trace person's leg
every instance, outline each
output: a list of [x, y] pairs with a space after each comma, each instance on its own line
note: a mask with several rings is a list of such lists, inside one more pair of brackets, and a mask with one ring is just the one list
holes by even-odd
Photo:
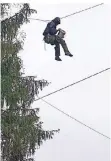
[[62, 60], [59, 58], [60, 54], [60, 45], [56, 40], [56, 36], [54, 35], [48, 35], [50, 36], [46, 36], [44, 39], [46, 43], [53, 45], [55, 45], [55, 60], [60, 61]]
[[60, 44], [57, 42], [55, 42], [55, 60], [60, 61], [61, 61], [60, 56], [59, 58], [60, 54]]
[[72, 57], [73, 56], [69, 51], [66, 43], [65, 40], [64, 40], [61, 38], [57, 36], [56, 35], [56, 39], [58, 43], [60, 43], [65, 53], [65, 55]]

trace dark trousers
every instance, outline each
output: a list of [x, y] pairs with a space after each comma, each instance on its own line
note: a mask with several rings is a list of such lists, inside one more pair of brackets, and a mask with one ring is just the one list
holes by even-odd
[[55, 48], [55, 57], [59, 57], [60, 55], [60, 45], [61, 45], [65, 53], [68, 52], [69, 52], [67, 45], [65, 41], [66, 40], [64, 40], [57, 35], [55, 35], [55, 42], [54, 40]]
[[66, 40], [64, 40], [57, 35], [49, 35], [45, 37], [44, 40], [46, 43], [53, 45], [55, 45], [55, 57], [59, 57], [60, 55], [60, 45], [61, 45], [65, 53], [69, 52], [67, 45], [65, 41]]

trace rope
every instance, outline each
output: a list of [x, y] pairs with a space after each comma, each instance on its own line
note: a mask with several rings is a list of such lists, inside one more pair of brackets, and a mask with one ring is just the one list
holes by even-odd
[[49, 22], [50, 20], [37, 19], [33, 18], [29, 18], [29, 19], [34, 20], [45, 22]]
[[44, 40], [44, 49], [46, 52], [46, 44]]
[[104, 4], [105, 3], [100, 3], [102, 4], [98, 4], [94, 6], [81, 10], [73, 13], [65, 16], [63, 17], [60, 18], [63, 19], [74, 15], [80, 13], [94, 8]]
[[[50, 103], [42, 99], [41, 100], [55, 109], [68, 117], [73, 120], [84, 126], [93, 131], [104, 137], [108, 139], [109, 139], [111, 138], [102, 133], [89, 126], [82, 122], [70, 115], [61, 110]], [[40, 98], [39, 97], [39, 99], [40, 99]]]
[[99, 74], [104, 72], [108, 70], [110, 70], [110, 68], [107, 68], [101, 71], [91, 75], [82, 79], [78, 81], [68, 85], [64, 87], [52, 92], [41, 97], [37, 99], [34, 100], [37, 101], [41, 99], [49, 96], [63, 90], [72, 86], [79, 83], [84, 81]]
[[[78, 11], [75, 12], [65, 16], [64, 16], [59, 19], [62, 19], [72, 16], [76, 14], [78, 14], [85, 11], [92, 9], [104, 4], [105, 3], [102, 3], [95, 5], [91, 7], [89, 7], [85, 9]], [[30, 19], [39, 21], [44, 22], [48, 22], [52, 20], [45, 20], [41, 19], [29, 18]]]

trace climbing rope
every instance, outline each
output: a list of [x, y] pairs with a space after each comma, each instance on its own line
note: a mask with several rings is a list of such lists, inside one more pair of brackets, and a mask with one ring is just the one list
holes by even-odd
[[109, 139], [111, 138], [102, 133], [89, 126], [75, 118], [67, 113], [63, 111], [55, 106], [48, 102], [43, 99], [40, 99], [47, 104], [52, 107], [66, 116], [75, 121], [82, 125], [95, 132], [104, 137], [108, 139]]
[[[101, 3], [96, 5], [95, 5], [91, 7], [89, 7], [85, 9], [83, 9], [79, 11], [77, 11], [68, 15], [61, 17], [60, 18], [60, 19], [64, 19], [68, 17], [72, 16], [76, 14], [78, 14], [82, 12], [87, 11], [91, 9], [95, 8], [104, 4], [105, 3]], [[30, 18], [28, 19], [35, 20], [43, 22], [47, 22], [46, 23], [52, 20], [37, 19], [33, 18]]]
[[49, 96], [63, 90], [72, 86], [79, 83], [91, 78], [100, 74], [107, 71], [108, 70], [110, 70], [111, 68], [109, 68], [111, 67], [107, 68], [98, 72], [93, 74], [78, 81], [68, 85], [64, 87], [50, 93], [38, 98], [39, 99], [35, 99], [35, 101], [39, 101], [38, 100]]

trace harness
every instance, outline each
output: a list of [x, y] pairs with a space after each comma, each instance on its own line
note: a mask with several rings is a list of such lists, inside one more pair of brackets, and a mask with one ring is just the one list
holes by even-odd
[[[46, 44], [45, 43], [53, 45], [56, 43], [54, 43], [55, 41], [56, 37], [57, 36], [48, 34], [43, 38], [44, 44], [44, 48], [46, 51]], [[59, 29], [59, 31], [57, 35], [58, 37], [62, 39], [63, 38], [65, 37], [63, 36], [67, 33], [63, 30], [61, 29]]]

